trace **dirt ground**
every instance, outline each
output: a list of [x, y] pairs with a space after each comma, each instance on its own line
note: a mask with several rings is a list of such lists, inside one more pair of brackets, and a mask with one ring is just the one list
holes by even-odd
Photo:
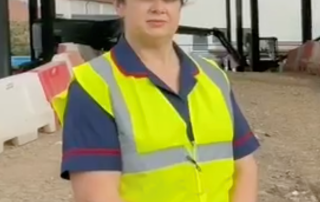
[[[244, 74], [232, 74], [231, 76], [237, 98], [255, 133], [260, 140], [262, 146], [257, 156], [260, 166], [260, 187], [259, 196], [261, 202], [320, 202], [320, 106], [320, 81], [319, 77], [305, 76], [246, 73]], [[61, 143], [59, 133], [48, 135], [42, 135], [37, 141], [21, 147], [6, 146], [5, 152], [0, 155], [0, 202], [62, 202], [73, 201], [68, 183], [59, 179], [59, 170]]]

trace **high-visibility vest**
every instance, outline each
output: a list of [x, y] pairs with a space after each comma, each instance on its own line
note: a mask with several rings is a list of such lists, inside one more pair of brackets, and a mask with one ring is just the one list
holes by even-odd
[[[120, 190], [121, 197], [128, 202], [230, 202], [230, 191], [233, 185], [234, 164], [232, 140], [234, 135], [233, 130], [233, 114], [230, 97], [230, 85], [225, 73], [213, 62], [204, 58], [192, 57], [198, 68], [199, 72], [196, 76], [197, 83], [188, 96], [188, 102], [190, 114], [190, 119], [194, 136], [194, 142], [190, 142], [187, 136], [187, 125], [181, 117], [156, 86], [147, 78], [137, 78], [123, 74], [120, 67], [115, 65], [110, 52], [74, 69], [75, 78], [82, 87], [101, 107], [115, 118], [121, 147], [123, 167]], [[68, 95], [64, 93], [55, 100], [54, 105], [59, 116], [62, 121]]]

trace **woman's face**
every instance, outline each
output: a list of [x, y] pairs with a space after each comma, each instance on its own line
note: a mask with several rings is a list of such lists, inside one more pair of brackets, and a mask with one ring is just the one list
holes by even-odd
[[128, 32], [133, 33], [139, 36], [143, 37], [154, 38], [172, 38], [176, 31], [179, 25], [180, 18], [181, 4], [181, 0], [125, 0], [125, 3], [121, 3], [116, 5], [116, 9], [119, 15], [124, 18], [125, 28]]

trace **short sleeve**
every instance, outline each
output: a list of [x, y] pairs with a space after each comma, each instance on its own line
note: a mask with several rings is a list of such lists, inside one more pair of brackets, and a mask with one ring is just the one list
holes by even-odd
[[250, 127], [239, 106], [236, 101], [233, 93], [231, 91], [231, 100], [233, 109], [234, 117], [234, 142], [233, 140], [234, 156], [235, 160], [240, 159], [252, 153], [259, 148], [259, 143], [257, 139], [250, 128]]
[[121, 171], [121, 157], [120, 146], [115, 122], [114, 118], [100, 107], [83, 89], [77, 82], [73, 82], [70, 87], [68, 97], [68, 101], [66, 111], [64, 115], [63, 140], [63, 151], [61, 175], [62, 179], [69, 179], [69, 174], [73, 172], [102, 171]]

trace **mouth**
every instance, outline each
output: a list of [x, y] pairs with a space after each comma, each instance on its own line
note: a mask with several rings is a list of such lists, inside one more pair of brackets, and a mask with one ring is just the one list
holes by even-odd
[[152, 26], [155, 27], [160, 27], [166, 24], [167, 22], [163, 20], [148, 20], [147, 23]]

